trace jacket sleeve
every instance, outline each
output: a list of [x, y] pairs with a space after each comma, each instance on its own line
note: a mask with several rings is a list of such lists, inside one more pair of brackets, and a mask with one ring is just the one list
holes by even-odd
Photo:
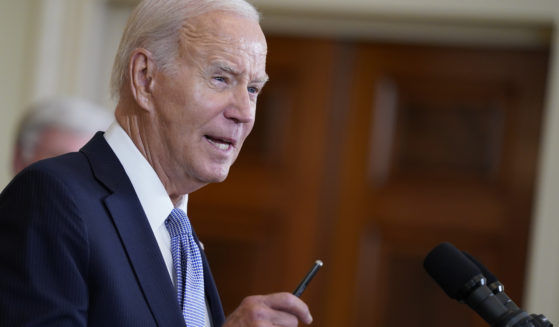
[[89, 255], [87, 234], [79, 213], [79, 206], [72, 197], [72, 191], [59, 175], [35, 165], [21, 172], [0, 194], [0, 326], [86, 326], [88, 301], [87, 276]]

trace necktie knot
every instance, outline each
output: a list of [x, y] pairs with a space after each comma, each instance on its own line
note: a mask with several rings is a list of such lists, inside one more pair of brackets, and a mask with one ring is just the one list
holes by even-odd
[[188, 218], [186, 214], [183, 210], [175, 208], [173, 209], [165, 223], [171, 237], [183, 235], [188, 235], [192, 234], [192, 230], [191, 225]]

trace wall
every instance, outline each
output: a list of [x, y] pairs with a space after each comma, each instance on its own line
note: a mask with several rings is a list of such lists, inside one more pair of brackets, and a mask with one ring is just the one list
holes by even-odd
[[[113, 105], [110, 101], [108, 93], [108, 77], [112, 60], [103, 62], [108, 44], [114, 44], [111, 49], [116, 48], [119, 39], [108, 39], [104, 33], [107, 27], [105, 21], [109, 19], [107, 5], [104, 1], [90, 0], [19, 0], [17, 1], [0, 1], [0, 38], [2, 42], [2, 60], [0, 64], [2, 75], [0, 82], [1, 98], [3, 102], [2, 117], [0, 121], [0, 185], [4, 186], [11, 178], [11, 153], [15, 130], [18, 121], [27, 106], [37, 100], [56, 95], [71, 95], [83, 97], [110, 109]], [[123, 27], [119, 26], [119, 34]]]
[[547, 112], [544, 124], [544, 136], [543, 149], [541, 157], [539, 185], [536, 197], [536, 203], [532, 231], [531, 259], [528, 265], [528, 269], [526, 293], [526, 308], [533, 312], [545, 313], [552, 322], [559, 323], [559, 279], [559, 239], [556, 234], [559, 229], [559, 220], [557, 216], [559, 212], [559, 203], [557, 199], [559, 195], [559, 119], [559, 88], [559, 33], [555, 32], [553, 43], [553, 52], [549, 78], [547, 103], [546, 108]]
[[25, 102], [26, 74], [26, 65], [28, 61], [29, 33], [32, 24], [31, 19], [33, 11], [31, 0], [21, 0], [19, 1], [0, 1], [0, 41], [2, 45], [0, 65], [0, 98], [2, 102], [0, 125], [0, 184], [3, 185], [9, 180], [11, 173], [9, 169], [15, 125], [19, 115], [19, 110]]

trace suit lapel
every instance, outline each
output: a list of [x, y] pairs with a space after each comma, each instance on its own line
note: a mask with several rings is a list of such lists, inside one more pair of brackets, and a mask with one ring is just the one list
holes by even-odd
[[209, 308], [212, 319], [213, 326], [221, 326], [224, 322], [225, 318], [219, 294], [209, 266], [209, 264], [204, 251], [200, 245], [200, 242], [195, 232], [193, 234], [196, 241], [199, 247], [203, 263], [204, 275], [204, 285]]
[[134, 199], [127, 195], [113, 194], [104, 200], [110, 212], [134, 271], [147, 301], [156, 319], [161, 326], [180, 326], [184, 325], [176, 299], [176, 292], [170, 279], [159, 249], [150, 227], [143, 211], [139, 205], [131, 205]]
[[123, 246], [128, 256], [139, 285], [155, 319], [160, 326], [185, 326], [176, 301], [176, 292], [171, 281], [163, 259], [153, 233], [133, 188], [123, 168], [102, 135], [102, 133], [98, 133], [81, 151], [88, 157], [95, 175], [99, 181], [105, 185], [113, 193], [105, 198], [105, 204], [121, 238]]

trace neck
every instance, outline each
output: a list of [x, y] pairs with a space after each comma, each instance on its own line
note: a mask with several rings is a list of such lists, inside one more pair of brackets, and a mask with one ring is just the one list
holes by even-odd
[[180, 175], [180, 170], [178, 173], [166, 168], [167, 166], [165, 163], [170, 161], [167, 155], [166, 151], [161, 151], [161, 139], [154, 124], [155, 120], [150, 113], [140, 108], [134, 109], [119, 102], [115, 111], [116, 120], [123, 129], [128, 135], [137, 148], [155, 171], [166, 190], [174, 206], [178, 204], [183, 196], [192, 192], [206, 185], [192, 182]]

